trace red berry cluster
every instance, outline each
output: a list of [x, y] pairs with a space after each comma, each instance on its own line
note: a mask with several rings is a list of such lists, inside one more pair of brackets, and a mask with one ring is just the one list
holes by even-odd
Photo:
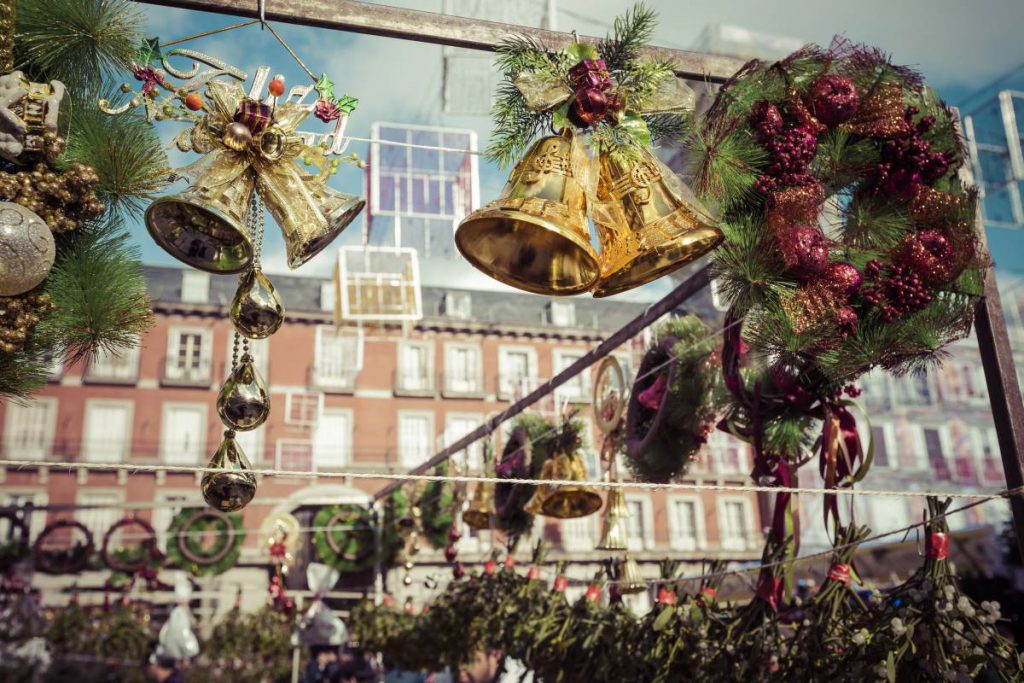
[[932, 297], [919, 274], [906, 264], [894, 263], [884, 267], [881, 261], [874, 259], [867, 263], [864, 273], [870, 284], [864, 288], [864, 300], [870, 305], [878, 307], [885, 322], [889, 322], [923, 309], [932, 301]]
[[810, 185], [815, 182], [813, 176], [806, 171], [817, 150], [817, 137], [811, 128], [801, 124], [786, 128], [780, 110], [772, 103], [763, 100], [755, 105], [750, 120], [758, 139], [772, 157], [772, 163], [763, 175], [758, 178], [755, 185], [755, 191], [766, 194], [781, 187], [793, 187]]
[[879, 179], [878, 186], [882, 192], [891, 196], [906, 200], [913, 198], [922, 183], [932, 183], [945, 175], [951, 170], [955, 157], [952, 153], [933, 151], [924, 136], [934, 126], [935, 116], [924, 116], [914, 124], [913, 117], [919, 112], [916, 107], [908, 107], [903, 114], [907, 133], [900, 137], [886, 142], [881, 149], [883, 161], [877, 168]]
[[610, 113], [622, 109], [622, 104], [617, 95], [609, 92], [613, 85], [604, 59], [584, 59], [570, 69], [568, 76], [571, 84], [575, 91], [569, 114], [574, 124], [581, 128], [595, 125]]
[[461, 531], [456, 523], [452, 523], [448, 531], [448, 544], [444, 551], [445, 558], [448, 563], [453, 564], [453, 576], [456, 580], [460, 579], [464, 576], [465, 572], [464, 568], [461, 562], [457, 560], [458, 551], [457, 544], [461, 537]]

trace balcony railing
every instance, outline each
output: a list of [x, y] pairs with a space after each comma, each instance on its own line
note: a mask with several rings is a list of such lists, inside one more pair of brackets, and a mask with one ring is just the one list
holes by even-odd
[[393, 373], [393, 381], [394, 393], [399, 396], [433, 397], [436, 393], [434, 378], [432, 374], [424, 370], [407, 370], [399, 369]]
[[164, 364], [164, 374], [162, 380], [163, 385], [174, 386], [209, 387], [212, 380], [212, 364], [209, 358], [204, 358], [196, 365], [188, 364], [182, 365], [177, 357], [166, 357]]
[[448, 397], [476, 398], [485, 396], [485, 391], [483, 375], [478, 373], [474, 373], [469, 375], [462, 374], [445, 373], [439, 376], [439, 382], [441, 383], [443, 396]]
[[101, 355], [95, 356], [88, 366], [83, 377], [83, 382], [97, 384], [110, 384], [131, 385], [137, 383], [138, 379], [139, 357], [139, 348], [132, 348], [124, 351], [121, 356]]
[[311, 386], [321, 391], [329, 393], [354, 393], [359, 373], [359, 368], [343, 368], [336, 366], [312, 365], [310, 369], [310, 375], [309, 382]]

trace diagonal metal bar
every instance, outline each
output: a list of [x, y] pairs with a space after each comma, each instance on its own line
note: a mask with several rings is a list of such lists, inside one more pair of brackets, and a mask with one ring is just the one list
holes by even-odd
[[[413, 474], [425, 473], [477, 441], [490, 435], [498, 426], [526, 410], [532, 405], [584, 371], [665, 315], [671, 312], [693, 295], [709, 285], [710, 281], [709, 271], [711, 267], [709, 263], [701, 267], [667, 295], [574, 362], [551, 379], [488, 420], [482, 425], [439, 452], [424, 463], [411, 470]], [[384, 498], [402, 485], [396, 481], [384, 487], [374, 494], [374, 499]]]
[[[501, 40], [511, 34], [521, 35], [535, 39], [552, 49], [563, 49], [574, 41], [572, 34], [437, 13], [399, 8], [353, 0], [265, 0], [265, 14], [267, 21], [271, 21], [486, 51], [492, 51]], [[651, 47], [643, 51], [648, 57], [672, 61], [680, 77], [718, 83], [724, 82], [742, 66], [744, 60], [667, 48]], [[259, 18], [258, 3], [254, 0], [134, 0], [140, 3], [211, 12], [249, 18]], [[580, 36], [580, 40], [595, 42], [599, 39]]]

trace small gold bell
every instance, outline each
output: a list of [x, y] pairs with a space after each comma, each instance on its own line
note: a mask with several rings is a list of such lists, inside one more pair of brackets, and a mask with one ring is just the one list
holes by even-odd
[[630, 594], [639, 593], [645, 591], [647, 587], [638, 564], [628, 551], [624, 557], [621, 567], [618, 584], [619, 591], [623, 594]]
[[242, 356], [238, 365], [232, 372], [220, 391], [217, 401], [217, 411], [225, 425], [234, 430], [245, 431], [255, 429], [265, 422], [270, 413], [271, 406], [269, 393], [263, 380], [254, 366], [252, 356], [247, 353]]
[[229, 429], [224, 432], [224, 439], [208, 465], [209, 468], [219, 470], [205, 473], [201, 482], [201, 489], [204, 499], [212, 508], [226, 512], [236, 511], [245, 507], [254, 497], [257, 485], [255, 476], [250, 472], [251, 466], [244, 453], [235, 440], [235, 432]]
[[253, 268], [242, 277], [231, 306], [231, 318], [238, 332], [251, 339], [264, 339], [274, 334], [281, 326], [285, 318], [285, 310], [279, 295], [268, 278], [260, 270]]
[[609, 490], [605, 507], [603, 523], [603, 530], [601, 540], [594, 548], [601, 550], [626, 550], [628, 546], [626, 538], [627, 534], [626, 521], [630, 515], [627, 507], [623, 490], [619, 488], [614, 488]]
[[252, 131], [243, 123], [234, 121], [227, 124], [224, 129], [222, 137], [222, 141], [225, 146], [235, 151], [242, 151], [252, 143], [253, 139]]
[[[543, 500], [542, 515], [562, 519], [582, 517], [596, 512], [602, 505], [601, 497], [590, 487], [573, 484], [550, 485], [550, 494]], [[586, 473], [578, 456], [563, 453], [558, 454], [549, 460], [552, 465], [549, 480], [586, 481]]]
[[490, 529], [492, 521], [496, 515], [494, 500], [494, 484], [489, 482], [482, 482], [477, 485], [473, 498], [468, 509], [464, 511], [462, 516], [463, 522], [472, 528], [479, 530], [485, 530]]

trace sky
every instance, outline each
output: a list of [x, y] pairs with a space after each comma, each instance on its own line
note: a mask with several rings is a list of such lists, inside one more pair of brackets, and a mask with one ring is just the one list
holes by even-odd
[[[716, 24], [736, 25], [760, 33], [827, 45], [835, 34], [877, 46], [891, 53], [895, 63], [914, 65], [951, 104], [972, 106], [1003, 87], [1024, 87], [1024, 49], [1020, 40], [1024, 19], [1024, 3], [1020, 0], [861, 0], [857, 2], [721, 0], [711, 3], [684, 3], [673, 0], [649, 0], [649, 4], [659, 11], [660, 23], [653, 44], [692, 50], [705, 26]], [[315, 73], [325, 72], [336, 82], [336, 91], [359, 97], [360, 103], [349, 122], [348, 134], [368, 138], [371, 124], [377, 121], [467, 128], [477, 131], [481, 147], [485, 147], [491, 130], [487, 116], [446, 113], [442, 104], [444, 48], [420, 43], [280, 24], [277, 30]], [[218, 57], [252, 74], [260, 64], [284, 75], [289, 85], [304, 85], [310, 81], [268, 32], [252, 26], [181, 45]], [[536, 25], [543, 25], [545, 0], [509, 3], [496, 0], [392, 0], [386, 4]], [[629, 4], [618, 0], [553, 0], [555, 29], [602, 36]], [[140, 4], [147, 17], [147, 32], [166, 41], [236, 23], [231, 17]], [[988, 235], [998, 268], [1024, 271], [1024, 232], [990, 228]], [[282, 240], [268, 224], [264, 261], [267, 272], [287, 272]], [[447, 285], [498, 288], [494, 282], [468, 268], [442, 269]], [[481, 198], [485, 203], [497, 195], [504, 181], [505, 172], [481, 162]], [[171, 264], [176, 262], [155, 245], [140, 223], [132, 229], [141, 244], [145, 263]], [[343, 165], [332, 185], [341, 191], [363, 193], [363, 172]], [[327, 276], [334, 264], [330, 248], [293, 275]], [[667, 280], [638, 290], [629, 297], [642, 300], [658, 298], [671, 286]], [[358, 243], [362, 226], [354, 223], [337, 243]], [[157, 123], [165, 143], [180, 129], [177, 123]], [[171, 164], [183, 165], [195, 159], [173, 150]], [[367, 144], [354, 142], [349, 149], [365, 157]], [[992, 88], [989, 84], [1010, 71], [1015, 74]], [[312, 118], [302, 129], [321, 130]], [[438, 270], [424, 269], [427, 281]]]

